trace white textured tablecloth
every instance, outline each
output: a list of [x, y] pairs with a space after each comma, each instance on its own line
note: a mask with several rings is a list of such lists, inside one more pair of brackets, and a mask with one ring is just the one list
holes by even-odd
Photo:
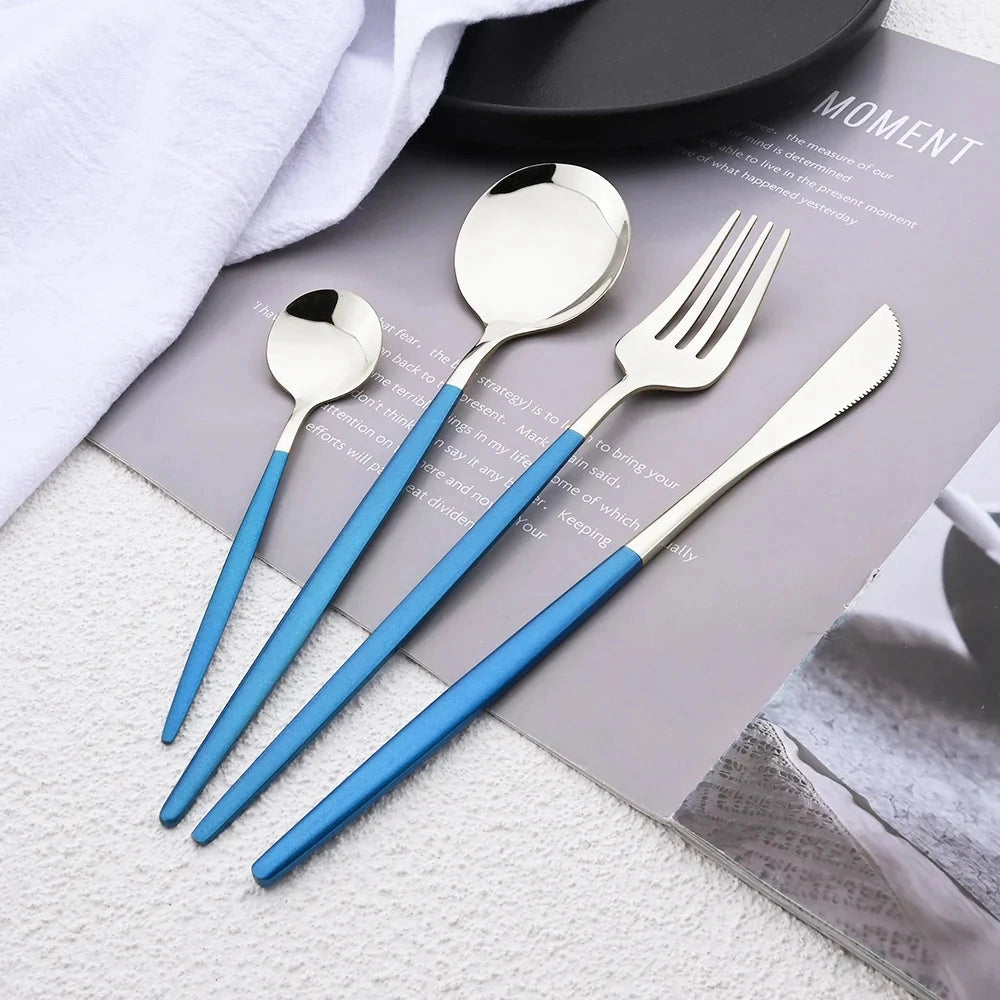
[[[179, 669], [228, 544], [218, 533], [92, 446], [83, 445], [0, 532], [0, 714], [0, 845], [4, 868], [0, 900], [0, 980], [3, 998], [256, 998], [607, 997], [820, 1000], [903, 997], [900, 990], [657, 826], [496, 720], [487, 717], [296, 875], [266, 893], [251, 882], [247, 864], [340, 777], [441, 689], [437, 680], [399, 656], [253, 811], [214, 845], [198, 850], [182, 828], [166, 832], [155, 820], [159, 805], [191, 749], [294, 594], [292, 583], [257, 564], [188, 728], [172, 749], [156, 737]], [[276, 729], [362, 637], [360, 629], [330, 614], [209, 793], [216, 792], [248, 763]], [[1000, 7], [995, 0], [899, 0], [888, 24], [1000, 62]]]

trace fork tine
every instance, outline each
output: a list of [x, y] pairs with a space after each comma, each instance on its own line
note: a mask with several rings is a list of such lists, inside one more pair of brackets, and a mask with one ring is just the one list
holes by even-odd
[[721, 284], [757, 221], [757, 215], [752, 215], [716, 269], [695, 301], [678, 320], [676, 326], [660, 341], [666, 345], [676, 346], [688, 334], [707, 307]]
[[759, 308], [790, 237], [790, 230], [785, 228], [776, 246], [744, 300], [732, 321], [709, 353], [712, 363], [717, 365], [720, 376], [725, 371], [741, 344]]
[[698, 260], [680, 282], [656, 308], [634, 327], [630, 334], [654, 336], [662, 330], [674, 319], [703, 278], [740, 217], [741, 213], [738, 209], [726, 221]]
[[749, 274], [773, 228], [773, 223], [768, 222], [732, 280], [727, 286], [709, 317], [684, 348], [698, 354], [711, 338], [720, 325], [726, 313], [732, 304]]

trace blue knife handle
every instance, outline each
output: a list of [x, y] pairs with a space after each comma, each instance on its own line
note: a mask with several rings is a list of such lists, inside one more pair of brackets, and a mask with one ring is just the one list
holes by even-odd
[[181, 727], [206, 673], [233, 609], [257, 548], [288, 457], [288, 451], [275, 450], [243, 518], [223, 566], [189, 653], [169, 709], [161, 736], [163, 743], [172, 743]]
[[548, 447], [427, 574], [323, 686], [222, 797], [192, 832], [193, 839], [205, 844], [229, 825], [284, 769], [423, 622], [428, 615], [540, 493], [585, 439], [576, 431], [567, 429]]
[[227, 703], [160, 810], [161, 823], [172, 827], [184, 816], [316, 626], [327, 607], [396, 502], [461, 396], [461, 388], [445, 383], [393, 455], [294, 600]]
[[271, 847], [252, 866], [253, 877], [263, 886], [270, 886], [311, 855], [352, 820], [400, 782], [516, 682], [598, 608], [642, 567], [641, 559], [630, 547], [624, 545], [457, 681], [359, 767]]

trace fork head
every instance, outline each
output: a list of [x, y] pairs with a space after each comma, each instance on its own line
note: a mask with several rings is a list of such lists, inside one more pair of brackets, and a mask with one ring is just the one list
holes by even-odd
[[615, 351], [618, 361], [632, 387], [687, 391], [704, 389], [716, 382], [727, 369], [743, 341], [762, 300], [789, 238], [789, 229], [784, 231], [733, 318], [723, 326], [724, 320], [769, 238], [773, 225], [768, 222], [720, 294], [716, 303], [700, 326], [696, 326], [711, 304], [756, 225], [757, 216], [751, 216], [691, 304], [687, 305], [723, 248], [741, 213], [737, 210], [726, 222], [689, 272], [662, 303], [618, 341]]

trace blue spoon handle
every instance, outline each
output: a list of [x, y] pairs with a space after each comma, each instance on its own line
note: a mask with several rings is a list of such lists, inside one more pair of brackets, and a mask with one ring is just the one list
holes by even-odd
[[327, 796], [259, 858], [252, 866], [253, 877], [263, 886], [271, 885], [316, 851], [347, 824], [395, 786], [510, 687], [616, 592], [642, 565], [639, 555], [624, 545], [439, 696]]
[[181, 727], [206, 673], [233, 609], [257, 548], [288, 457], [288, 451], [275, 449], [236, 534], [194, 640], [171, 703], [161, 736], [164, 743], [172, 743]]
[[191, 835], [201, 844], [211, 840], [235, 819], [306, 746], [406, 640], [506, 530], [532, 502], [585, 439], [576, 430], [564, 431], [442, 558], [333, 675], [203, 818]]
[[294, 600], [217, 719], [161, 809], [160, 818], [165, 825], [173, 826], [184, 816], [267, 697], [315, 627], [342, 584], [404, 490], [461, 395], [461, 388], [445, 383], [389, 461]]

